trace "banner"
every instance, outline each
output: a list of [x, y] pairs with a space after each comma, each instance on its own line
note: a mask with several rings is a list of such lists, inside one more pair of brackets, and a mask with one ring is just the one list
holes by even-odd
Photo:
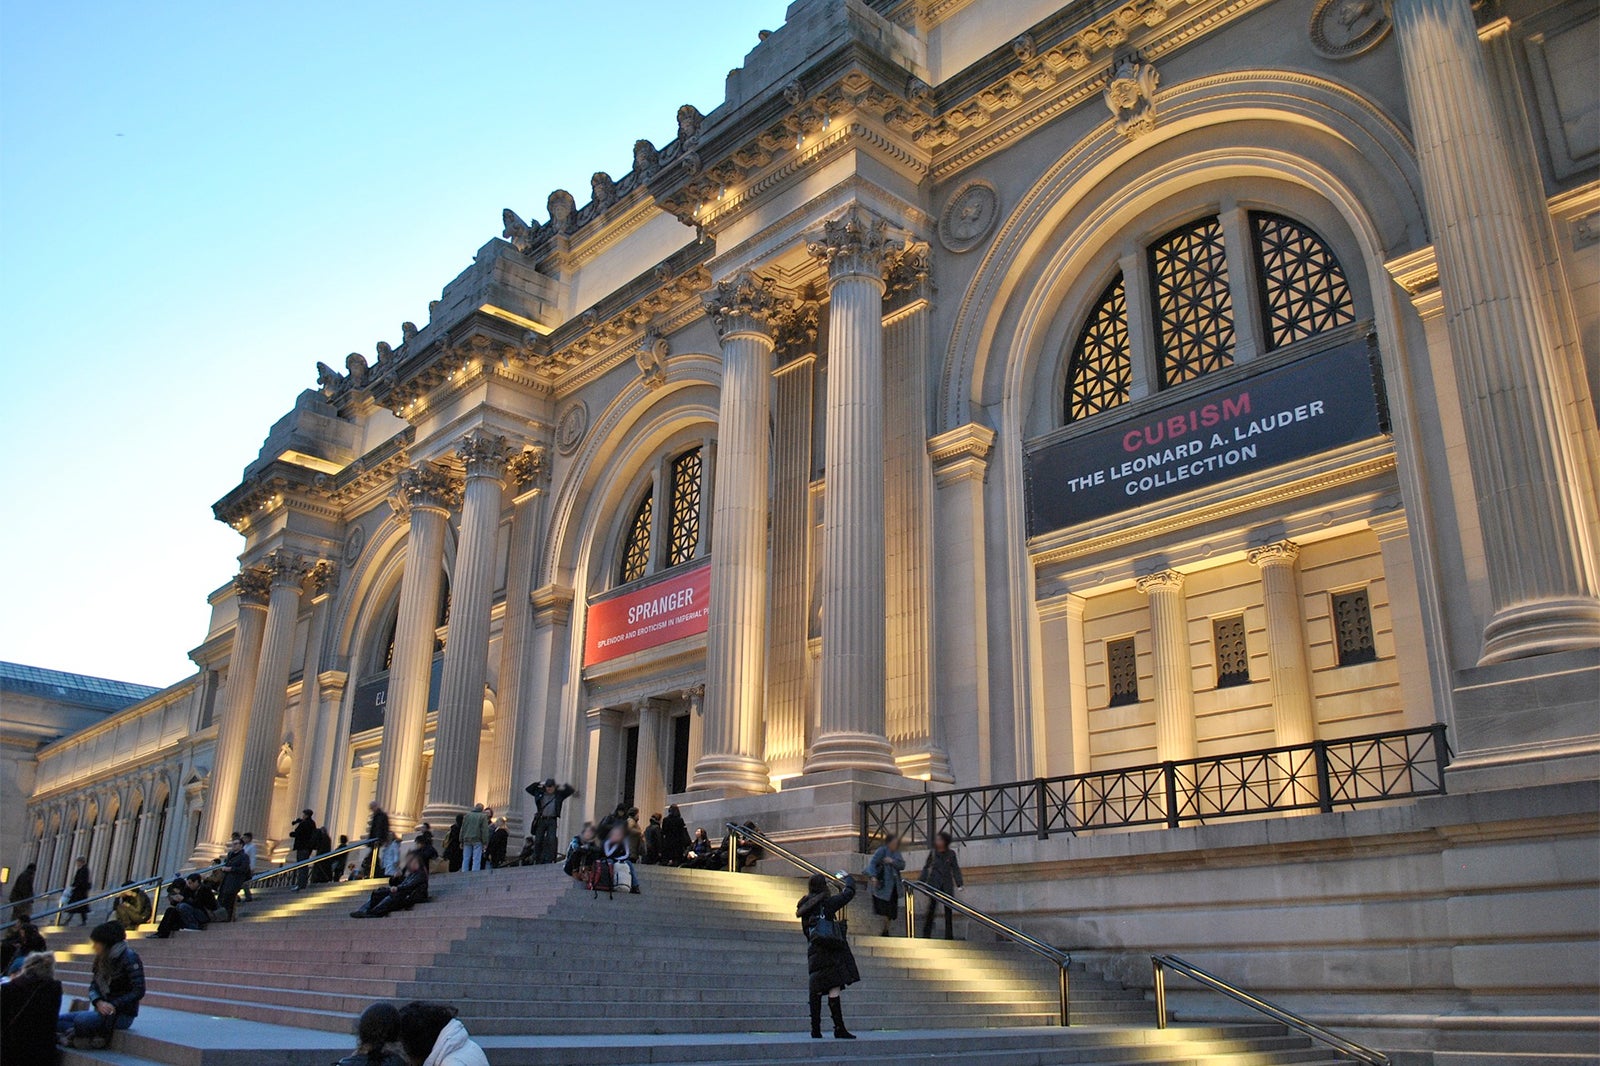
[[[353, 694], [350, 733], [354, 735], [382, 725], [385, 719], [388, 699], [389, 672], [378, 676], [364, 680], [357, 685]], [[431, 665], [427, 710], [432, 713], [438, 709], [438, 700], [442, 670], [442, 656], [435, 655]]]
[[1281, 464], [1388, 432], [1375, 353], [1360, 339], [1236, 381], [1232, 385], [1119, 420], [1095, 431], [1047, 445], [1027, 456], [1028, 536], [1046, 533], [1238, 477], [1251, 475]]
[[690, 571], [671, 574], [646, 586], [591, 602], [587, 610], [584, 665], [589, 666], [707, 631], [709, 612], [710, 563], [706, 562]]

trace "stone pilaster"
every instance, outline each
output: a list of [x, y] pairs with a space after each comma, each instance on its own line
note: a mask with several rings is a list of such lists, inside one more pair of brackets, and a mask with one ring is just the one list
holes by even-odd
[[666, 787], [661, 754], [665, 712], [656, 700], [646, 699], [639, 704], [639, 727], [634, 790], [634, 805], [641, 809], [641, 823], [647, 823], [651, 813], [663, 813], [665, 803]]
[[507, 482], [513, 505], [510, 538], [495, 740], [487, 787], [487, 804], [506, 815], [510, 838], [517, 841], [529, 823], [524, 817], [518, 795], [525, 797], [522, 778], [535, 771], [518, 766], [518, 754], [523, 750], [522, 733], [537, 726], [531, 719], [533, 701], [525, 696], [532, 654], [532, 575], [542, 543], [544, 506], [550, 475], [549, 451], [541, 444], [521, 451], [507, 462]]
[[[697, 766], [704, 754], [704, 707], [705, 685], [698, 685], [682, 692], [682, 698], [688, 703], [690, 719], [690, 745], [688, 762], [691, 769]], [[693, 788], [692, 778], [689, 786]]]
[[1597, 596], [1589, 475], [1579, 460], [1571, 373], [1555, 363], [1559, 339], [1548, 320], [1533, 261], [1535, 244], [1517, 200], [1518, 181], [1501, 130], [1468, 0], [1390, 0], [1402, 65], [1458, 382], [1489, 578], [1492, 613], [1487, 623], [1480, 663], [1491, 663], [1544, 653], [1600, 646], [1600, 601]]
[[1198, 754], [1193, 703], [1193, 681], [1183, 574], [1173, 570], [1164, 570], [1139, 578], [1137, 588], [1149, 597], [1156, 720], [1157, 758], [1163, 761], [1181, 761], [1195, 758]]
[[[110, 860], [118, 826], [123, 819], [105, 820], [95, 827], [90, 844], [89, 865], [93, 890], [98, 891], [104, 888], [109, 881]], [[104, 817], [105, 811], [100, 811], [100, 817]]]
[[925, 245], [914, 243], [891, 255], [886, 271], [884, 389], [885, 465], [886, 728], [899, 768], [908, 776], [947, 783], [954, 780], [935, 716], [933, 677], [934, 607], [932, 470], [927, 450], [927, 363], [929, 356], [930, 285]]
[[117, 887], [129, 880], [127, 876], [132, 860], [132, 853], [135, 841], [133, 837], [138, 821], [137, 816], [122, 815], [115, 820], [106, 859], [106, 868], [99, 872], [101, 887], [106, 888]]
[[135, 880], [153, 875], [153, 851], [160, 810], [153, 806], [153, 798], [147, 800], [137, 817], [133, 843], [133, 875]]
[[324, 721], [325, 701], [321, 689], [321, 655], [323, 641], [337, 586], [338, 566], [329, 560], [320, 560], [308, 575], [307, 591], [311, 598], [312, 617], [306, 645], [300, 698], [291, 729], [293, 755], [287, 786], [291, 822], [303, 809], [312, 808], [320, 826], [329, 812], [317, 788], [319, 772], [333, 763], [331, 738], [324, 739], [320, 729]]
[[622, 744], [621, 713], [613, 708], [590, 708], [585, 716], [588, 734], [586, 773], [582, 800], [588, 820], [596, 820], [614, 809], [621, 798], [620, 780]]
[[1299, 546], [1287, 540], [1258, 547], [1249, 553], [1249, 560], [1260, 569], [1265, 611], [1275, 742], [1279, 746], [1308, 744], [1316, 739], [1316, 727], [1298, 573]]
[[308, 807], [314, 810], [318, 825], [325, 825], [335, 811], [334, 792], [338, 760], [333, 757], [338, 743], [344, 698], [349, 674], [343, 670], [323, 670], [316, 676], [317, 702], [314, 716], [307, 731], [308, 757], [303, 780], [302, 800], [292, 809], [297, 812]]
[[[520, 810], [526, 823], [531, 824], [533, 801], [523, 790], [524, 785], [549, 777], [564, 781], [572, 772], [568, 766], [557, 764], [562, 732], [561, 695], [565, 680], [574, 590], [564, 586], [546, 585], [530, 592], [532, 639], [532, 655], [524, 686], [529, 692], [527, 700], [529, 720], [519, 727], [519, 749], [518, 762], [522, 777], [515, 779], [512, 794], [515, 807]], [[577, 809], [576, 805], [568, 805], [566, 817], [571, 817]]]
[[[259, 667], [257, 671], [247, 733], [237, 790], [234, 824], [239, 832], [252, 832], [260, 842], [263, 858], [267, 852], [269, 839], [281, 834], [283, 827], [268, 825], [282, 739], [287, 685], [291, 670], [293, 647], [303, 585], [315, 562], [285, 548], [271, 552], [264, 560], [271, 582]], [[231, 786], [227, 780], [217, 780], [215, 790], [219, 793]]]
[[452, 602], [442, 676], [429, 795], [423, 819], [442, 823], [474, 806], [482, 728], [497, 537], [502, 506], [505, 468], [513, 452], [505, 437], [476, 429], [459, 443], [457, 452], [465, 467], [465, 485], [460, 532], [451, 584]]
[[773, 341], [768, 320], [776, 304], [770, 281], [747, 271], [708, 292], [704, 302], [720, 336], [723, 361], [713, 528], [717, 546], [712, 556], [704, 754], [695, 768], [694, 788], [762, 792], [771, 788], [763, 740], [766, 668], [768, 569], [767, 532], [771, 470], [769, 420]]
[[444, 468], [432, 463], [422, 463], [401, 472], [398, 492], [390, 503], [410, 522], [406, 564], [401, 584], [376, 791], [377, 802], [388, 813], [394, 831], [405, 834], [416, 824], [423, 769], [423, 747], [431, 669], [436, 635], [446, 524], [451, 509], [460, 499], [460, 486]]
[[899, 773], [886, 734], [886, 675], [884, 463], [883, 257], [896, 246], [886, 238], [884, 222], [853, 206], [843, 218], [829, 221], [809, 250], [828, 264], [829, 308], [829, 359], [824, 453], [826, 494], [822, 570], [821, 729], [806, 760], [807, 773], [843, 770]]
[[237, 791], [234, 785], [239, 782], [263, 637], [271, 578], [261, 569], [249, 568], [237, 574], [234, 583], [238, 615], [229, 660], [229, 668], [218, 725], [211, 770], [211, 781], [229, 783], [225, 788], [213, 788], [205, 808], [199, 842], [193, 861], [198, 862], [220, 855], [233, 829]]

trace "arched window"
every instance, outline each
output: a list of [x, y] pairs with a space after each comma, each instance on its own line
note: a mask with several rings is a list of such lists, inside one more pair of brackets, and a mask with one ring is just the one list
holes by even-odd
[[1120, 271], [1099, 298], [1080, 333], [1069, 364], [1066, 403], [1066, 420], [1070, 422], [1126, 402], [1129, 396], [1131, 372], [1125, 283]]
[[[1352, 292], [1336, 255], [1324, 239], [1304, 224], [1277, 213], [1233, 210], [1227, 217], [1212, 215], [1189, 222], [1151, 241], [1140, 258], [1139, 286], [1119, 272], [1090, 308], [1068, 359], [1063, 410], [1066, 423], [1082, 419], [1125, 403], [1134, 395], [1178, 385], [1231, 366], [1245, 336], [1252, 351], [1267, 352], [1354, 323], [1356, 316]], [[1260, 305], [1260, 321], [1236, 317], [1235, 295], [1252, 289]], [[1246, 278], [1229, 277], [1228, 240], [1250, 243], [1249, 254], [1233, 259]], [[1144, 306], [1129, 306], [1127, 292], [1148, 292]], [[1130, 330], [1130, 315], [1144, 315], [1149, 330]], [[1147, 335], [1153, 351], [1135, 350], [1132, 338]]]
[[705, 493], [705, 446], [696, 446], [663, 460], [657, 468], [651, 484], [633, 510], [622, 542], [617, 574], [619, 584], [641, 579], [660, 567], [671, 567], [692, 561], [701, 555]]

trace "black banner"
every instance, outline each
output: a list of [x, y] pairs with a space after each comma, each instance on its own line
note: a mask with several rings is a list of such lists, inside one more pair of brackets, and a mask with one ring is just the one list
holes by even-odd
[[[361, 681], [356, 687], [352, 702], [350, 734], [355, 735], [384, 725], [390, 675], [387, 673]], [[442, 672], [442, 656], [434, 656], [430, 675], [428, 701], [428, 711], [436, 711]]]
[[1096, 431], [1044, 446], [1026, 459], [1029, 536], [1038, 535], [1238, 477], [1387, 432], [1375, 354], [1365, 341], [1354, 341], [1239, 380], [1231, 385], [1114, 422]]

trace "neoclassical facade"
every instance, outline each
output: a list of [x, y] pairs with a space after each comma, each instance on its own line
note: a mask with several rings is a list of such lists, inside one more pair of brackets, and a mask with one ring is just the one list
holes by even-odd
[[1286, 0], [801, 0], [728, 77], [726, 99], [706, 113], [684, 104], [671, 143], [636, 142], [628, 175], [594, 174], [587, 202], [555, 190], [542, 222], [505, 210], [502, 233], [398, 336], [319, 370], [214, 512], [242, 535], [240, 571], [218, 590], [194, 676], [39, 756], [26, 853], [64, 857], [97, 824], [120, 875], [213, 855], [236, 828], [278, 842], [301, 807], [355, 836], [375, 798], [401, 830], [485, 803], [526, 825], [525, 783], [551, 775], [579, 785], [574, 821], [624, 801], [657, 811], [672, 797], [708, 826], [737, 813], [796, 839], [843, 847], [862, 799], [1185, 760], [1444, 723], [1455, 754], [1451, 787], [1491, 789], [1594, 778], [1600, 677], [1595, 389], [1600, 383], [1600, 142], [1585, 53], [1595, 11], [1566, 1]]

